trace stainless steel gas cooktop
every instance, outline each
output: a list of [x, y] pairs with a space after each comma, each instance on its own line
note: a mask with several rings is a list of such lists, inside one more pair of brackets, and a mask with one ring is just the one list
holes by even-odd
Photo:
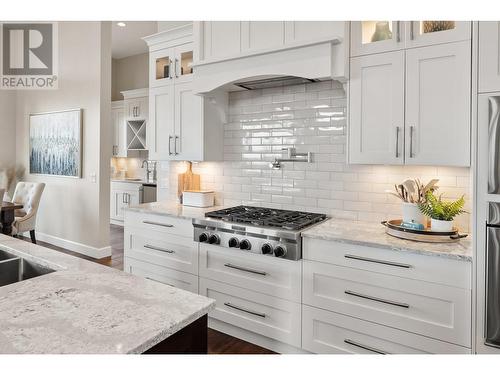
[[206, 219], [193, 219], [195, 241], [237, 250], [241, 250], [253, 253], [293, 260], [300, 260], [302, 255], [301, 231], [327, 219], [327, 216], [323, 214], [247, 206], [238, 206], [206, 213]]

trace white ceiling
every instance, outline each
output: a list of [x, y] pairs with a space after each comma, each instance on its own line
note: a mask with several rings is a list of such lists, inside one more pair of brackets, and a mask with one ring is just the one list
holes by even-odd
[[147, 45], [141, 38], [158, 32], [158, 23], [155, 21], [124, 21], [126, 24], [125, 28], [117, 26], [117, 22], [113, 22], [112, 27], [112, 57], [116, 59], [122, 58], [147, 52]]
[[146, 43], [140, 38], [162, 31], [177, 27], [187, 23], [187, 21], [121, 21], [126, 23], [126, 27], [121, 27], [117, 26], [117, 21], [112, 22], [112, 57], [118, 59], [143, 53], [148, 51]]

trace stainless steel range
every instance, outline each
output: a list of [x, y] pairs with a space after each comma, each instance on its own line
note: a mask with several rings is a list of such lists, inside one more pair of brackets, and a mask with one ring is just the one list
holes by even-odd
[[198, 242], [221, 246], [226, 248], [292, 260], [299, 260], [302, 256], [302, 248], [301, 231], [327, 219], [326, 215], [322, 214], [246, 206], [238, 206], [230, 208], [205, 213], [205, 219], [194, 219], [194, 240]]

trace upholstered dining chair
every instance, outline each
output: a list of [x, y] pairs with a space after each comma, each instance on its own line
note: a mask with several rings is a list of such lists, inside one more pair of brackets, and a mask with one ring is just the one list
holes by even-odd
[[29, 231], [32, 243], [36, 244], [35, 230], [36, 222], [36, 217], [42, 194], [45, 187], [45, 183], [25, 182], [19, 182], [16, 187], [12, 201], [14, 203], [22, 204], [24, 209], [15, 210], [15, 220], [13, 224], [13, 234], [18, 235]]

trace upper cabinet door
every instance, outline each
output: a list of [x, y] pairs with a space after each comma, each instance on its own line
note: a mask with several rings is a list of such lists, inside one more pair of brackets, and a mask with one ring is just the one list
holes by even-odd
[[176, 57], [174, 48], [168, 48], [159, 50], [150, 52], [149, 62], [150, 82], [150, 87], [156, 87], [168, 85], [173, 83], [175, 76], [175, 61]]
[[174, 107], [174, 84], [162, 87], [150, 89], [150, 95], [149, 102], [150, 110], [149, 112], [150, 120], [147, 125], [148, 127], [147, 134], [148, 140], [147, 145], [150, 155], [150, 159], [155, 160], [168, 160], [173, 158], [174, 154], [175, 126]]
[[345, 35], [345, 21], [285, 21], [285, 43], [294, 43], [309, 42], [315, 40], [332, 38]]
[[285, 23], [282, 21], [245, 21], [241, 23], [241, 48], [242, 52], [265, 50], [271, 48], [279, 47], [284, 45], [285, 35]]
[[399, 21], [353, 21], [351, 24], [351, 56], [356, 56], [383, 52], [399, 50], [404, 48], [405, 22]]
[[241, 53], [241, 21], [203, 21], [203, 50], [200, 56], [201, 60], [206, 60], [221, 59]]
[[203, 141], [204, 137], [203, 130], [203, 120], [202, 116], [203, 104], [203, 97], [193, 94], [192, 85], [188, 83], [175, 85], [175, 111], [175, 129], [174, 152], [174, 158], [178, 160], [192, 160], [196, 161], [203, 160]]
[[176, 83], [181, 83], [188, 82], [192, 81], [193, 77], [193, 51], [194, 43], [187, 43], [182, 45], [175, 47], [174, 73], [174, 79]]
[[351, 63], [349, 114], [349, 162], [361, 164], [402, 164], [404, 160], [404, 152], [403, 148], [404, 138], [404, 51], [396, 51], [388, 53], [352, 58]]
[[407, 48], [425, 46], [459, 41], [470, 40], [471, 38], [471, 22], [465, 21], [409, 21], [407, 22], [405, 39]]
[[500, 91], [500, 22], [492, 21], [484, 22], [480, 21], [479, 24], [479, 92], [487, 92]]
[[405, 150], [406, 164], [431, 165], [470, 166], [471, 76], [471, 46], [470, 41], [461, 42], [411, 49], [406, 51], [406, 145]]

